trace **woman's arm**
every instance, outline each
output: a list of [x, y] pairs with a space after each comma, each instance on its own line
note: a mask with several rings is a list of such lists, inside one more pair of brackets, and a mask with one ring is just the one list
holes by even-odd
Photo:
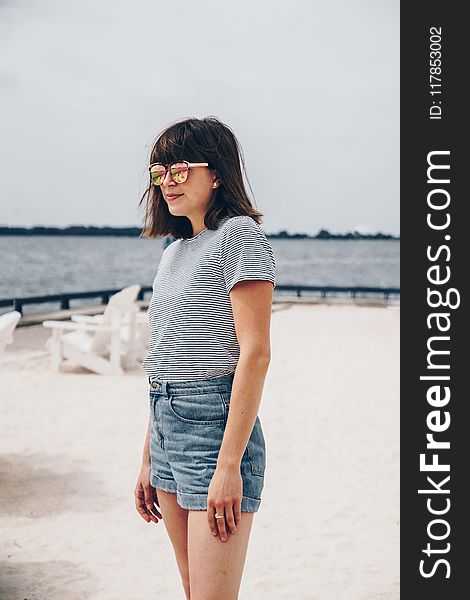
[[218, 459], [218, 466], [239, 466], [259, 410], [264, 384], [270, 361], [270, 328], [273, 286], [270, 281], [253, 280], [255, 281], [241, 281], [233, 287], [230, 293], [236, 333], [240, 348], [240, 355], [237, 365], [232, 386], [229, 415]]
[[214, 508], [218, 513], [225, 514], [229, 529], [233, 534], [241, 517], [242, 483], [240, 466], [243, 455], [254, 426], [261, 400], [264, 383], [271, 357], [270, 344], [270, 328], [273, 288], [271, 281], [257, 280], [243, 280], [234, 285], [230, 294], [236, 332], [240, 348], [240, 355], [233, 380], [230, 401], [230, 408], [223, 439], [219, 452], [217, 466], [209, 488], [208, 509], [209, 527], [214, 535], [219, 534], [223, 542], [227, 539], [225, 520], [214, 518]]
[[150, 463], [150, 440], [151, 420], [151, 416], [150, 414], [149, 419], [148, 426], [145, 440], [144, 445], [142, 463], [142, 465], [149, 465]]
[[144, 446], [142, 462], [136, 485], [134, 491], [135, 503], [137, 511], [145, 521], [158, 523], [158, 520], [163, 518], [161, 513], [155, 506], [159, 507], [157, 491], [151, 486], [150, 481], [151, 464], [150, 455], [150, 443], [151, 415], [150, 415]]

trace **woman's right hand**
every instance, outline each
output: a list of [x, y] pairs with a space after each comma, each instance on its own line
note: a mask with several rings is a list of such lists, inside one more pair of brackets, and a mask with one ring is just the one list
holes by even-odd
[[144, 464], [142, 465], [134, 492], [136, 508], [143, 519], [147, 522], [153, 521], [158, 524], [159, 520], [164, 518], [155, 504], [159, 507], [157, 492], [156, 488], [152, 487], [150, 483], [150, 464]]

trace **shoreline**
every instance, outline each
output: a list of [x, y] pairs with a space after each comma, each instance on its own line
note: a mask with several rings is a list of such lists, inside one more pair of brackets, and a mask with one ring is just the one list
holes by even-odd
[[[81, 314], [95, 315], [103, 313], [105, 305], [100, 304], [44, 313], [39, 313], [23, 316], [13, 334], [13, 340], [0, 355], [0, 367], [8, 367], [33, 365], [42, 362], [41, 359], [50, 359], [50, 352], [46, 347], [46, 343], [51, 335], [51, 330], [42, 326], [42, 322], [46, 320], [69, 320], [72, 315]], [[381, 309], [390, 309], [383, 312], [395, 312], [399, 314], [400, 308], [399, 300], [385, 300], [366, 298], [310, 298], [291, 296], [277, 298], [273, 300], [272, 315], [282, 312], [304, 308], [305, 311], [310, 307], [315, 313], [322, 312], [327, 309], [325, 314], [341, 309], [347, 312], [350, 308], [357, 309], [366, 313], [370, 310]], [[142, 312], [148, 308], [148, 301], [138, 301]]]
[[[277, 297], [273, 296], [273, 313], [277, 305], [294, 304], [337, 306], [355, 306], [370, 307], [399, 308], [400, 304], [400, 299], [387, 299], [366, 297], [358, 298], [344, 297], [346, 298], [334, 297], [301, 297], [286, 295]], [[56, 310], [41, 312], [27, 313], [22, 316], [17, 326], [17, 329], [39, 325], [46, 320], [68, 320], [72, 315], [81, 314], [95, 315], [103, 313], [106, 305], [102, 304], [90, 304], [92, 305], [78, 307], [65, 310], [60, 309]], [[149, 304], [149, 300], [137, 301], [141, 311], [146, 311]]]

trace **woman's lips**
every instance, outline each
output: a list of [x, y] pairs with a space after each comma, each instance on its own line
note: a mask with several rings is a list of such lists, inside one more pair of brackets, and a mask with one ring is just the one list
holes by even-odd
[[179, 194], [177, 195], [168, 195], [167, 194], [166, 199], [169, 201], [173, 200], [181, 196], [183, 194]]

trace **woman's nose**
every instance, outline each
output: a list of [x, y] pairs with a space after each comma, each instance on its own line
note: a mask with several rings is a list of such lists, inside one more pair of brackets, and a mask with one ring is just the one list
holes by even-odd
[[171, 177], [170, 170], [169, 168], [165, 174], [165, 175], [164, 179], [162, 183], [163, 185], [168, 186], [170, 183], [175, 184], [175, 183]]

